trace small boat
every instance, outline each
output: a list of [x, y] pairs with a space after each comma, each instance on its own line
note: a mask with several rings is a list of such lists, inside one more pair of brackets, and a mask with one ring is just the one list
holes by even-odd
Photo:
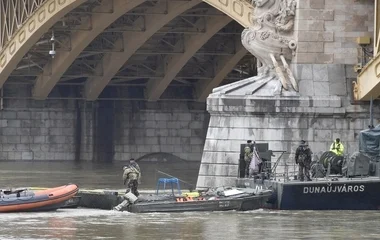
[[7, 189], [0, 190], [0, 213], [15, 212], [24, 212], [47, 211], [51, 211], [56, 210], [61, 207], [65, 205], [66, 201], [73, 198], [77, 193], [79, 189], [77, 185], [73, 184], [69, 184], [67, 185], [43, 190], [39, 190], [35, 191], [27, 188]]
[[231, 210], [242, 211], [255, 210], [263, 207], [272, 194], [272, 190], [264, 190], [256, 191], [253, 189], [246, 188], [238, 189], [232, 189], [228, 189], [218, 190], [212, 194], [202, 194], [198, 197], [179, 197], [169, 196], [164, 199], [151, 201], [140, 197], [138, 198], [130, 192], [124, 195], [125, 200], [113, 209], [116, 210], [121, 211], [125, 210], [129, 212], [136, 213], [168, 212], [181, 212], [204, 211], [227, 211]]

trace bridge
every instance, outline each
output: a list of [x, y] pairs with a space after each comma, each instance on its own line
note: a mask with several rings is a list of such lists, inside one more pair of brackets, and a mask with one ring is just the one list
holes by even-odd
[[[241, 30], [249, 25], [253, 6], [244, 0], [147, 0], [0, 0], [0, 88], [7, 84], [29, 86], [31, 90], [31, 99], [40, 100], [70, 98], [91, 101], [105, 99], [125, 99], [154, 101], [167, 99], [204, 101], [214, 87], [254, 75], [256, 68], [255, 60], [243, 47], [240, 40]], [[63, 93], [69, 88], [71, 94]]]
[[[375, 13], [374, 18], [374, 36], [372, 40], [369, 37], [367, 41], [359, 42], [362, 46], [361, 50], [362, 52], [362, 56], [360, 61], [358, 61], [357, 72], [359, 73], [357, 80], [353, 83], [354, 87], [354, 94], [355, 100], [360, 101], [368, 101], [372, 99], [376, 99], [380, 97], [380, 0], [374, 0], [374, 9]], [[372, 55], [366, 51], [367, 48], [371, 43], [373, 47], [373, 53]]]
[[[170, 158], [179, 158], [199, 163], [200, 159], [231, 159], [230, 168], [236, 170], [233, 160], [237, 153], [234, 148], [249, 139], [268, 142], [271, 149], [291, 152], [298, 139], [306, 139], [316, 150], [327, 148], [334, 137], [344, 138], [348, 149], [357, 146], [356, 132], [368, 126], [366, 104], [352, 106], [347, 101], [351, 96], [351, 84], [354, 79], [354, 95], [357, 102], [379, 97], [380, 88], [378, 71], [379, 53], [379, 0], [375, 1], [375, 14], [373, 1], [297, 0], [292, 35], [297, 43], [291, 66], [299, 87], [299, 102], [293, 104], [294, 98], [285, 99], [281, 107], [277, 101], [247, 100], [246, 84], [241, 82], [224, 91], [223, 85], [257, 75], [256, 60], [241, 44], [242, 29], [249, 26], [254, 8], [250, 0], [0, 0], [0, 160], [97, 160], [102, 161], [123, 160], [133, 157], [137, 159], [153, 154], [170, 154]], [[238, 115], [239, 106], [248, 104], [244, 114]], [[209, 101], [206, 109], [205, 101], [208, 96]], [[304, 118], [304, 113], [309, 113], [309, 118]], [[373, 26], [374, 14], [377, 26]], [[219, 162], [214, 168], [221, 169]], [[219, 93], [225, 101], [220, 102]], [[273, 24], [275, 19], [266, 19]], [[267, 39], [268, 35], [262, 34], [262, 38]], [[216, 94], [210, 96], [213, 88]], [[375, 50], [371, 52], [374, 42]]]

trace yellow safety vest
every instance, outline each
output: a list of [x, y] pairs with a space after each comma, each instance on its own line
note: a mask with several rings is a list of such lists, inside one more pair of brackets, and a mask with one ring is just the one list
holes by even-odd
[[335, 141], [334, 141], [331, 146], [330, 149], [330, 151], [334, 152], [337, 156], [343, 156], [344, 148], [343, 144], [341, 143], [342, 142], [338, 143]]

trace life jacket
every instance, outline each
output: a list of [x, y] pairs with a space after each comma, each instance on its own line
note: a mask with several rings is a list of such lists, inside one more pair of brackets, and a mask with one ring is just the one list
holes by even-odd
[[246, 161], [251, 159], [252, 158], [252, 154], [251, 147], [248, 145], [246, 145], [244, 149], [244, 157]]
[[140, 177], [140, 171], [135, 167], [131, 165], [124, 167], [123, 180], [125, 182], [127, 182], [127, 180], [138, 180]]
[[308, 148], [306, 147], [301, 147], [300, 150], [298, 158], [298, 162], [301, 163], [307, 163], [305, 162], [310, 161], [308, 152]]
[[330, 149], [330, 151], [334, 152], [337, 156], [343, 156], [344, 149], [344, 145], [340, 142], [338, 143], [335, 141], [334, 141], [331, 146]]

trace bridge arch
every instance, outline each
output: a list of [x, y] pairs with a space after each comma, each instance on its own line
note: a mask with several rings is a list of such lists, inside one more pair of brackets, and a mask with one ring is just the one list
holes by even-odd
[[203, 0], [203, 1], [224, 13], [236, 21], [245, 28], [249, 26], [251, 22], [253, 7], [250, 3], [245, 0]]
[[[68, 13], [87, 1], [88, 0], [32, 0], [34, 1], [38, 1], [40, 5], [34, 9], [34, 12], [30, 13], [28, 18], [22, 22], [18, 21], [17, 28], [13, 32], [13, 34], [0, 49], [0, 88], [1, 88], [14, 69], [29, 50], [38, 40], [45, 33], [58, 21]], [[229, 16], [244, 27], [248, 27], [250, 24], [250, 19], [252, 14], [253, 6], [245, 0], [203, 0], [203, 1]], [[5, 23], [0, 23], [0, 34], [3, 27], [6, 28]], [[31, 1], [23, 0], [17, 0], [24, 4]], [[16, 22], [18, 17], [14, 15], [15, 20]]]
[[[2, 49], [0, 53], [0, 89], [6, 80], [22, 58], [41, 36], [46, 32], [60, 19], [66, 14], [88, 0], [47, 0], [37, 8], [35, 10], [25, 22], [14, 32], [12, 37], [7, 42]], [[5, 29], [5, 22], [0, 27]], [[14, 18], [18, 18], [18, 16], [13, 16]]]

